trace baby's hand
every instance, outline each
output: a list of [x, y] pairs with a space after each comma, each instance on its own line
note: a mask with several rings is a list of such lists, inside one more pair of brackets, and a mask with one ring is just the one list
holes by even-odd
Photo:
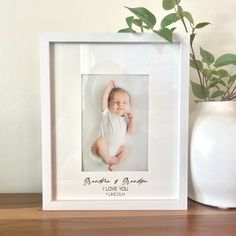
[[133, 120], [134, 118], [134, 114], [131, 112], [127, 112], [127, 116], [129, 120]]
[[112, 80], [113, 86], [113, 88], [117, 88], [118, 86], [117, 87], [117, 82], [114, 80]]
[[131, 112], [127, 112], [127, 115], [126, 113], [128, 120], [127, 133], [131, 135], [134, 135], [132, 134], [136, 133], [136, 122], [134, 116], [135, 115]]
[[117, 86], [116, 82], [117, 81], [113, 80], [111, 81], [110, 81], [108, 85], [110, 88], [111, 89], [118, 87]]

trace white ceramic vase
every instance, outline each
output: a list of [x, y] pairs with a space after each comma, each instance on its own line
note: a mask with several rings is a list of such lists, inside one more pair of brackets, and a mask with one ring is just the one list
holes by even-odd
[[224, 102], [202, 102], [198, 103], [196, 109], [190, 116], [190, 138], [189, 181], [189, 197], [198, 202], [208, 205], [223, 208], [227, 208], [236, 207], [236, 101], [226, 101]]

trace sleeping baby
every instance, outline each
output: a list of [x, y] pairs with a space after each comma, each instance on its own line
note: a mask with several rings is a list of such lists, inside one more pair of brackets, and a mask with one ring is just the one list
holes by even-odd
[[136, 131], [136, 126], [134, 116], [130, 110], [131, 104], [131, 98], [129, 93], [125, 90], [116, 86], [116, 81], [112, 80], [106, 87], [102, 97], [102, 102], [101, 106], [102, 112], [102, 119], [100, 128], [100, 132], [98, 137], [92, 146], [91, 150], [94, 157], [101, 160], [108, 165], [108, 170], [114, 171], [119, 163], [123, 160], [127, 153], [127, 149], [124, 144], [126, 134], [134, 134]]

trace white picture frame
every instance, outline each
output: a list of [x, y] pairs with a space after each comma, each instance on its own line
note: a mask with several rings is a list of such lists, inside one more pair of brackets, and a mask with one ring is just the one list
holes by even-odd
[[[40, 66], [41, 88], [42, 150], [43, 210], [187, 210], [187, 166], [188, 144], [188, 114], [189, 92], [189, 34], [174, 34], [174, 41], [172, 45], [155, 34], [145, 33], [141, 34], [121, 33], [40, 33]], [[111, 80], [116, 80], [131, 90], [136, 108], [136, 118], [138, 125], [139, 138], [135, 137], [131, 143], [131, 153], [122, 164], [118, 167], [118, 171], [109, 171], [106, 164], [102, 163], [98, 169], [95, 164], [88, 165], [85, 153], [90, 151], [90, 146], [83, 144], [89, 125], [84, 125], [93, 115], [97, 108], [93, 101], [99, 101], [101, 96], [101, 88]], [[89, 98], [96, 95], [95, 100]], [[85, 112], [85, 106], [90, 109]], [[87, 111], [86, 118], [82, 117]], [[99, 169], [102, 165], [105, 169]], [[87, 94], [91, 92], [91, 96]]]

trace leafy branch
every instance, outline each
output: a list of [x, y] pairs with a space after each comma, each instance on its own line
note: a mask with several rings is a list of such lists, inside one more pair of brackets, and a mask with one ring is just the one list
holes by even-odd
[[172, 10], [173, 12], [165, 16], [161, 21], [159, 29], [153, 29], [156, 25], [156, 18], [154, 14], [145, 8], [143, 7], [132, 8], [126, 7], [135, 16], [130, 16], [126, 18], [127, 28], [122, 29], [118, 32], [124, 33], [128, 32], [137, 33], [137, 30], [142, 33], [145, 31], [150, 31], [160, 36], [172, 44], [173, 40], [173, 33], [176, 28], [172, 25], [180, 20], [186, 33], [190, 33], [190, 66], [197, 71], [198, 82], [191, 81], [191, 85], [193, 93], [198, 99], [205, 101], [212, 101], [219, 100], [223, 101], [236, 99], [236, 74], [233, 74], [225, 68], [229, 65], [236, 65], [236, 54], [225, 54], [216, 59], [212, 53], [200, 47], [200, 59], [197, 58], [194, 47], [194, 41], [198, 30], [203, 28], [210, 24], [209, 22], [202, 22], [195, 24], [192, 15], [189, 11], [185, 11], [180, 4], [181, 0], [162, 0], [162, 8], [167, 11]]

